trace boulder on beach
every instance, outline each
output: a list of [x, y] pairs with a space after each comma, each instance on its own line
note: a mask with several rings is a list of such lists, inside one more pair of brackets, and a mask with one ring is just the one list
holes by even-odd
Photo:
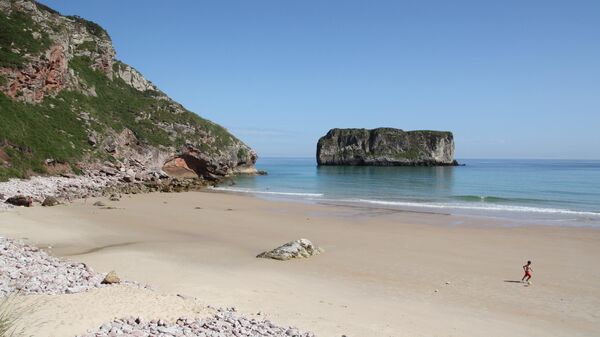
[[120, 283], [120, 279], [116, 273], [115, 271], [110, 271], [101, 282], [103, 284], [113, 284]]
[[9, 198], [4, 202], [15, 206], [20, 206], [31, 207], [34, 200], [30, 197], [23, 196], [21, 195], [17, 195], [19, 196], [14, 196]]
[[101, 201], [97, 201], [93, 203], [93, 206], [103, 207], [107, 205], [103, 202]]
[[49, 207], [55, 206], [60, 204], [59, 200], [56, 198], [52, 196], [49, 196], [45, 198], [42, 204], [42, 206]]
[[317, 255], [323, 252], [324, 250], [314, 245], [310, 240], [306, 239], [300, 239], [298, 240], [292, 241], [285, 244], [272, 250], [264, 252], [258, 255], [257, 254], [257, 258], [267, 258], [279, 260], [288, 260], [296, 258], [306, 258]]

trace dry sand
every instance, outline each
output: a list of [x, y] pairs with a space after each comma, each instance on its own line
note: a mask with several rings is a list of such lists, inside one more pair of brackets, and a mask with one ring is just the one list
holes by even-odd
[[[235, 306], [240, 311], [253, 314], [260, 311], [277, 323], [294, 325], [322, 336], [498, 336], [600, 336], [600, 267], [596, 260], [600, 253], [600, 230], [589, 228], [566, 228], [539, 226], [505, 226], [499, 220], [262, 200], [254, 197], [204, 192], [191, 192], [176, 194], [146, 194], [107, 203], [119, 209], [102, 209], [92, 206], [93, 200], [50, 208], [21, 209], [0, 214], [0, 234], [24, 239], [41, 247], [51, 246], [53, 254], [88, 263], [98, 271], [116, 270], [122, 278], [151, 284], [157, 291], [119, 287], [72, 295], [27, 297], [37, 303], [35, 310], [23, 319], [32, 336], [72, 336], [119, 316], [140, 315], [146, 318], [169, 318], [209, 314], [204, 304], [226, 307]], [[325, 248], [325, 253], [310, 259], [284, 262], [254, 258], [258, 253], [302, 236]], [[526, 259], [533, 260], [534, 276], [532, 287], [515, 282], [523, 276], [521, 267]]]

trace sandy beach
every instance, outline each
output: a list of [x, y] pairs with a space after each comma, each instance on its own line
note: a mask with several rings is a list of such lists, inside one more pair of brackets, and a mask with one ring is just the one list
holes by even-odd
[[[0, 213], [0, 232], [4, 236], [23, 239], [58, 256], [85, 263], [100, 271], [116, 270], [122, 278], [152, 285], [155, 291], [118, 286], [69, 295], [28, 295], [26, 300], [36, 302], [35, 309], [24, 317], [27, 335], [35, 336], [75, 336], [117, 317], [139, 315], [148, 318], [172, 319], [181, 316], [201, 316], [211, 313], [205, 306], [236, 307], [241, 313], [266, 317], [279, 324], [296, 326], [323, 336], [600, 336], [600, 270], [595, 259], [600, 255], [600, 231], [595, 229], [540, 226], [517, 226], [495, 219], [265, 200], [254, 197], [212, 192], [187, 192], [183, 193], [154, 193], [125, 197], [116, 203], [101, 199], [81, 200], [65, 206], [22, 208]], [[286, 262], [254, 258], [259, 253], [298, 238], [307, 238], [325, 249], [325, 253], [313, 258]], [[527, 259], [533, 260], [533, 284], [528, 287], [516, 282], [522, 277], [522, 266]], [[95, 200], [101, 200], [117, 209], [102, 209], [92, 205]]]

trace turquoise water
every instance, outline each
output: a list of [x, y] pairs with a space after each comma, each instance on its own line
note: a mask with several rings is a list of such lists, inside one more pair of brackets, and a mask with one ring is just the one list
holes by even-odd
[[259, 160], [257, 168], [268, 171], [268, 176], [237, 177], [233, 186], [225, 184], [217, 189], [255, 194], [259, 196], [358, 204], [369, 206], [457, 214], [469, 214], [539, 220], [568, 224], [600, 226], [600, 161], [542, 160], [459, 160], [467, 166], [451, 167], [351, 167], [331, 166], [317, 167], [314, 158], [268, 158]]

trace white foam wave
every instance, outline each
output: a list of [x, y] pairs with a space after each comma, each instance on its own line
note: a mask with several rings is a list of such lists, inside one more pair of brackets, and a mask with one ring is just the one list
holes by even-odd
[[316, 193], [311, 193], [289, 192], [267, 191], [254, 190], [250, 189], [233, 188], [221, 187], [212, 187], [213, 190], [229, 192], [242, 193], [257, 194], [274, 195], [285, 196], [308, 197], [322, 197], [324, 194]]
[[480, 211], [498, 211], [517, 212], [530, 213], [553, 214], [574, 215], [592, 217], [600, 217], [600, 213], [580, 211], [576, 211], [564, 209], [544, 208], [522, 206], [506, 205], [475, 205], [452, 203], [426, 203], [410, 202], [388, 201], [361, 199], [348, 199], [342, 201], [349, 202], [354, 202], [371, 204], [388, 206], [405, 207], [413, 207], [433, 209], [454, 209]]
[[[396, 207], [448, 210], [457, 210], [487, 212], [503, 212], [526, 213], [556, 215], [568, 215], [582, 217], [588, 217], [596, 219], [600, 219], [600, 212], [591, 212], [552, 208], [535, 207], [512, 205], [465, 203], [430, 203], [424, 202], [394, 201], [376, 200], [355, 198], [357, 199], [345, 199], [329, 200], [335, 202], [352, 203], [356, 203]], [[264, 195], [299, 197], [305, 199], [317, 198], [322, 201], [324, 194], [320, 193], [285, 192], [277, 191], [265, 191], [242, 188], [220, 187], [212, 187], [211, 189], [218, 191]]]

